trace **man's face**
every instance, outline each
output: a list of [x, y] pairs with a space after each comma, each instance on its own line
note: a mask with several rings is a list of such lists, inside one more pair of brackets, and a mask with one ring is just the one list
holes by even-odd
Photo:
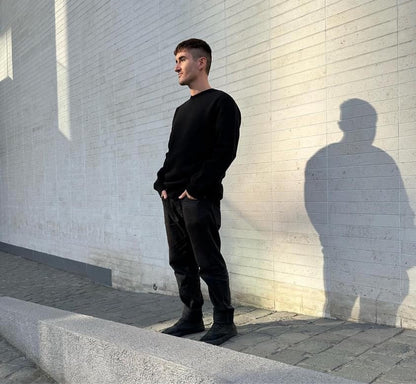
[[201, 72], [201, 64], [200, 59], [194, 59], [192, 55], [189, 51], [184, 50], [177, 53], [175, 57], [176, 63], [175, 70], [178, 74], [178, 80], [180, 85], [190, 85], [200, 76]]

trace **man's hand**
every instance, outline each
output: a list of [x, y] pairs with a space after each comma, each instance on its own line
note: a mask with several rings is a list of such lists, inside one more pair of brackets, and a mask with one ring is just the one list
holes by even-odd
[[179, 199], [182, 199], [186, 197], [191, 200], [197, 200], [197, 199], [191, 196], [187, 191], [186, 189], [179, 197]]
[[161, 198], [165, 199], [166, 200], [168, 198], [166, 190], [163, 190], [161, 193]]

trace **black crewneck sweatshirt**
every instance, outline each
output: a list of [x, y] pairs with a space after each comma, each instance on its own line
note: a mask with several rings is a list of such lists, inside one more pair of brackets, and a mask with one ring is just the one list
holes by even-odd
[[220, 200], [223, 196], [223, 190], [222, 181], [228, 168], [236, 156], [241, 118], [241, 114], [234, 100], [225, 92], [214, 89], [209, 89], [193, 96], [187, 101], [176, 109], [173, 119], [172, 128], [168, 145], [168, 151], [163, 166], [157, 174], [157, 179], [153, 186], [160, 194], [163, 190], [167, 191], [169, 197], [176, 198], [186, 189], [190, 195], [198, 199]]

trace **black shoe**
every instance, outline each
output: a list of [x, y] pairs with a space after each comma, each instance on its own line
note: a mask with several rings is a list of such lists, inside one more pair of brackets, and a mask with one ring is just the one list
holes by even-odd
[[219, 323], [214, 323], [210, 330], [199, 340], [214, 345], [219, 345], [223, 343], [229, 339], [237, 335], [237, 331], [236, 327], [234, 323], [229, 323], [225, 324]]
[[162, 333], [168, 334], [174, 336], [178, 336], [178, 337], [186, 335], [195, 333], [202, 332], [206, 329], [205, 328], [202, 318], [200, 321], [191, 321], [180, 318], [174, 325], [163, 330]]

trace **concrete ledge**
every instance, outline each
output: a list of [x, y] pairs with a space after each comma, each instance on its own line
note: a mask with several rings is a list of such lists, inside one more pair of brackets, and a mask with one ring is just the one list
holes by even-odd
[[308, 383], [353, 383], [348, 380], [225, 349], [186, 339], [178, 338], [139, 328], [47, 307], [6, 297], [0, 297], [0, 333], [13, 345], [24, 353], [60, 384], [71, 383], [129, 384], [134, 383], [152, 384], [175, 383], [215, 384], [226, 383], [250, 384], [257, 383]]

